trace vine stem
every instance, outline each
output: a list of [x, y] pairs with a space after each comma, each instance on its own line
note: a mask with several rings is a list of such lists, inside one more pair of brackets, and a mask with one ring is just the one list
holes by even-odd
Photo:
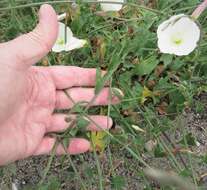
[[64, 143], [61, 142], [61, 144], [65, 152], [66, 156], [67, 156], [71, 166], [73, 169], [79, 181], [81, 186], [83, 189], [83, 190], [87, 190], [87, 188], [80, 175], [78, 171], [75, 166], [75, 164], [74, 164], [72, 159], [70, 153], [68, 153], [67, 148], [64, 144]]
[[[43, 4], [52, 4], [69, 3], [73, 3], [76, 1], [72, 0], [60, 0], [62, 1], [58, 0], [60, 1], [45, 1], [33, 3], [24, 4], [22, 5], [12, 6], [8, 7], [0, 8], [0, 11], [7, 11], [13, 9], [25, 8], [30, 7], [39, 6]], [[118, 2], [108, 1], [101, 1], [102, 2], [101, 3], [105, 4], [103, 3], [111, 4], [109, 3], [114, 4], [120, 4], [132, 6], [152, 12], [156, 14], [164, 14], [164, 13], [159, 11], [159, 10], [149, 8], [145, 6], [143, 6], [133, 3]], [[95, 3], [99, 4], [101, 2], [99, 1], [91, 0], [84, 0], [86, 1], [82, 1], [82, 3], [86, 3], [90, 4], [91, 3]]]
[[[166, 132], [165, 134], [164, 130], [162, 133], [163, 135], [166, 139], [171, 145], [176, 151], [176, 146], [175, 145], [171, 140], [167, 134]], [[183, 158], [179, 152], [178, 155], [184, 167], [187, 169], [187, 166]]]

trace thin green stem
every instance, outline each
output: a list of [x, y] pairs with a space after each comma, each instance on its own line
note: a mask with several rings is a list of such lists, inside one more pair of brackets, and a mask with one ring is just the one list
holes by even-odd
[[[190, 166], [190, 167], [192, 174], [193, 179], [195, 186], [196, 190], [198, 189], [198, 185], [197, 180], [195, 174], [195, 173], [192, 162], [192, 155], [187, 151], [188, 158]], [[186, 149], [188, 149], [188, 145], [186, 137], [186, 131], [184, 127], [181, 127], [183, 132], [184, 141]]]
[[[168, 136], [165, 132], [162, 132], [162, 133], [168, 142], [171, 144], [172, 148], [176, 149], [176, 146], [175, 145]], [[183, 164], [184, 167], [187, 168], [187, 166], [183, 158], [179, 152], [178, 155], [180, 159]]]
[[[72, 0], [64, 0], [60, 1], [49, 1], [33, 3], [29, 3], [24, 5], [20, 5], [11, 7], [0, 8], [0, 11], [5, 11], [13, 9], [26, 8], [28, 7], [39, 6], [43, 4], [52, 4], [69, 3], [73, 3], [76, 1]], [[120, 4], [125, 4], [123, 5], [127, 4], [127, 5], [136, 7], [142, 9], [152, 12], [156, 14], [162, 14], [164, 13], [157, 10], [149, 8], [145, 6], [143, 6], [133, 3], [128, 3], [108, 1], [102, 1], [101, 3], [105, 3]], [[99, 3], [101, 2], [93, 0], [91, 1], [83, 1], [80, 3]]]
[[51, 155], [50, 156], [46, 167], [44, 171], [43, 176], [40, 182], [39, 181], [39, 185], [42, 185], [44, 182], [50, 169], [52, 162], [55, 156], [57, 147], [59, 143], [60, 142], [56, 141], [51, 151]]
[[[174, 165], [179, 172], [180, 170], [181, 172], [182, 168], [179, 163], [179, 161], [178, 163], [175, 157], [168, 147], [165, 143], [161, 137], [158, 137], [159, 140], [164, 149], [169, 153], [172, 158], [173, 162], [177, 165]], [[141, 109], [139, 108], [141, 114], [142, 112], [142, 114], [144, 118], [146, 122], [147, 120], [147, 122], [152, 129], [154, 128], [154, 126], [151, 121], [147, 118]]]
[[78, 178], [79, 182], [80, 182], [83, 189], [86, 190], [87, 190], [86, 186], [83, 181], [81, 177], [74, 164], [70, 155], [67, 150], [67, 148], [64, 143], [61, 143], [68, 158], [72, 168], [73, 168], [73, 169], [75, 173]]
[[173, 154], [172, 151], [171, 151], [161, 137], [160, 139], [159, 137], [160, 142], [163, 147], [168, 153], [171, 157], [173, 162], [173, 164], [178, 173], [181, 171], [182, 171], [182, 167], [181, 166]]
[[102, 172], [100, 162], [97, 155], [95, 146], [92, 140], [91, 141], [92, 143], [93, 153], [95, 160], [97, 168], [99, 180], [99, 189], [102, 190], [103, 190], [103, 178], [102, 180], [103, 176], [102, 178]]
[[169, 9], [178, 4], [181, 2], [183, 2], [183, 0], [178, 0], [174, 2], [171, 3], [173, 4], [168, 5], [165, 9], [164, 8], [162, 12], [167, 12]]
[[125, 147], [126, 150], [137, 160], [145, 166], [145, 167], [150, 168], [150, 166], [140, 157], [131, 149], [125, 146], [126, 145], [112, 135], [108, 130], [103, 130], [103, 128], [89, 117], [88, 115], [85, 115], [86, 118], [98, 128], [102, 130], [108, 135], [115, 141], [124, 147]]

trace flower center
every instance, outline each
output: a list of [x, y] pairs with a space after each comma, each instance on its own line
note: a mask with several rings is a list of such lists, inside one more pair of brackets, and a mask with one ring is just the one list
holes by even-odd
[[180, 39], [176, 38], [178, 39], [173, 39], [173, 41], [176, 45], [180, 45], [182, 43], [182, 39]]
[[64, 45], [65, 43], [63, 38], [59, 38], [57, 41], [57, 44], [60, 45]]
[[183, 40], [181, 36], [177, 34], [175, 36], [174, 34], [171, 38], [171, 39], [173, 43], [173, 44], [177, 45], [181, 45], [183, 42]]

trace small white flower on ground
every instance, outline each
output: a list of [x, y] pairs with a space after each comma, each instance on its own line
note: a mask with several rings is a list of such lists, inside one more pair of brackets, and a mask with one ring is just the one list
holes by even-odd
[[163, 53], [174, 54], [179, 56], [186, 55], [190, 54], [197, 46], [197, 44], [200, 38], [200, 29], [198, 25], [189, 17], [183, 14], [179, 14], [171, 17], [167, 20], [160, 24], [157, 30], [158, 44], [159, 50]]
[[[115, 4], [111, 3], [101, 3], [100, 6], [101, 4], [101, 9], [106, 12], [109, 11], [118, 11], [122, 9], [123, 4], [119, 4], [113, 3]], [[117, 2], [123, 3], [126, 1], [124, 0], [97, 0], [101, 2], [102, 1]]]
[[64, 24], [60, 22], [59, 23], [59, 30], [57, 39], [52, 49], [53, 52], [56, 52], [69, 51], [83, 47], [87, 42], [86, 40], [79, 39], [73, 36], [71, 29]]

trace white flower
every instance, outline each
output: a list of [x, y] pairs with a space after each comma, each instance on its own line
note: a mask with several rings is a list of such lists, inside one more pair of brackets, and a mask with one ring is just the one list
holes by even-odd
[[[56, 42], [53, 47], [52, 50], [52, 51], [56, 52], [67, 51], [71, 51], [71, 50], [80, 48], [84, 46], [87, 42], [86, 40], [79, 39], [73, 36], [73, 34], [70, 28], [68, 27], [66, 27], [66, 25], [60, 22], [59, 23], [59, 29], [58, 36]], [[66, 38], [66, 43], [65, 41]], [[64, 33], [66, 32], [66, 34]], [[66, 31], [65, 30], [66, 28]]]
[[[113, 3], [115, 4], [109, 3], [101, 3], [100, 6], [101, 4], [101, 9], [106, 12], [109, 11], [117, 11], [121, 10], [123, 5], [121, 4], [117, 4]], [[101, 2], [102, 1], [117, 2], [125, 3], [124, 2], [126, 1], [124, 0], [97, 0]]]
[[167, 20], [160, 24], [157, 30], [158, 42], [158, 46], [161, 52], [163, 53], [174, 54], [180, 56], [189, 54], [195, 49], [200, 38], [200, 29], [196, 23], [189, 17], [183, 14], [179, 14], [171, 17]]
[[66, 17], [66, 13], [63, 13], [57, 16], [58, 20], [59, 21], [64, 20]]

